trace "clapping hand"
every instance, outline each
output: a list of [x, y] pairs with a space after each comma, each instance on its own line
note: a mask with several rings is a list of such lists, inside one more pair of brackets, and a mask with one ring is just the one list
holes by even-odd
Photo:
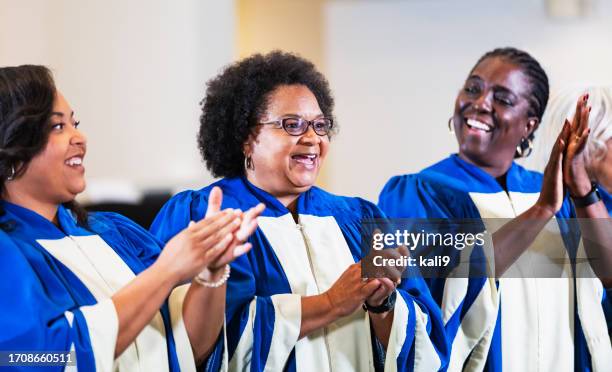
[[[571, 122], [567, 121], [564, 126], [564, 132], [566, 145], [565, 155], [563, 163], [563, 180], [571, 195], [577, 197], [585, 196], [591, 189], [591, 183], [585, 165], [584, 152], [590, 132], [588, 121], [591, 108], [588, 105], [588, 94], [584, 94], [579, 99], [576, 106], [576, 110]], [[565, 127], [568, 127], [567, 131]]]
[[[369, 254], [365, 257], [363, 262], [366, 270], [364, 274], [370, 276], [374, 276], [374, 278], [368, 278], [369, 283], [373, 281], [378, 283], [378, 287], [366, 300], [367, 304], [371, 306], [380, 306], [384, 302], [386, 298], [392, 294], [396, 287], [401, 281], [402, 275], [406, 268], [401, 266], [394, 266], [388, 265], [374, 266], [374, 258], [378, 256], [383, 258], [378, 262], [384, 262], [383, 260], [395, 261], [399, 258], [408, 256], [408, 249], [402, 245], [396, 248], [388, 248], [380, 250], [370, 249]], [[380, 230], [375, 230], [373, 234], [380, 233]], [[372, 242], [371, 247], [375, 246]]]
[[[237, 257], [248, 252], [252, 247], [251, 243], [246, 242], [247, 238], [257, 229], [257, 217], [262, 213], [265, 208], [265, 204], [261, 203], [245, 212], [237, 210], [232, 212], [240, 219], [230, 237], [226, 238], [228, 244], [224, 246], [217, 246], [208, 252], [210, 260], [205, 271], [210, 271], [211, 277], [217, 271], [223, 268]], [[205, 218], [211, 218], [221, 213], [222, 196], [222, 192], [220, 188], [214, 187], [211, 191]]]
[[564, 187], [563, 172], [564, 156], [567, 145], [567, 140], [570, 130], [569, 125], [566, 121], [554, 144], [549, 160], [544, 171], [542, 188], [536, 205], [547, 211], [551, 218], [561, 207], [564, 197]]
[[245, 240], [257, 229], [257, 218], [265, 208], [262, 203], [244, 212], [239, 210], [229, 209], [221, 210], [222, 192], [220, 188], [214, 187], [210, 192], [208, 208], [204, 219], [197, 222], [193, 222], [169, 241], [160, 255], [159, 261], [166, 269], [175, 273], [181, 282], [192, 279], [195, 275], [199, 275], [202, 279], [213, 282], [223, 275], [223, 268], [237, 257], [249, 251], [252, 245]]

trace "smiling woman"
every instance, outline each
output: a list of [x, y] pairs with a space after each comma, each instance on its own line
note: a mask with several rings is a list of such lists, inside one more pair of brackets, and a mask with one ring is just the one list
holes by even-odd
[[[504, 276], [518, 259], [530, 260], [533, 252], [560, 251], [564, 258], [558, 262], [570, 262], [577, 247], [572, 244], [581, 240], [580, 232], [570, 235], [564, 227], [570, 217], [607, 218], [607, 213], [602, 202], [588, 197], [593, 194], [584, 165], [579, 161], [588, 133], [588, 97], [582, 96], [575, 108], [575, 118], [558, 133], [544, 175], [529, 171], [514, 163], [515, 158], [529, 154], [534, 133], [541, 119], [548, 100], [548, 78], [538, 62], [525, 52], [512, 48], [500, 48], [485, 54], [472, 69], [457, 97], [452, 120], [460, 152], [416, 174], [393, 177], [381, 192], [379, 205], [390, 217], [413, 218], [480, 219], [505, 218], [508, 222], [493, 234], [494, 268], [489, 277], [456, 278], [434, 278], [428, 283], [433, 295], [441, 306], [447, 334], [452, 343], [450, 370], [525, 371], [536, 369], [545, 371], [608, 370], [612, 362], [612, 352], [601, 307], [603, 287], [592, 271], [600, 275], [612, 272], [612, 243], [601, 231], [581, 232], [590, 239], [583, 239], [577, 254], [583, 254], [585, 249], [595, 259], [582, 267], [589, 275], [580, 275], [579, 264], [573, 273], [561, 267], [562, 277], [551, 278], [537, 272], [529, 277], [510, 277]], [[598, 242], [599, 250], [591, 251], [590, 243]], [[572, 200], [563, 191], [568, 189]]]
[[[533, 111], [530, 103], [529, 78], [519, 66], [507, 63], [503, 58], [486, 58], [476, 66], [466, 81], [456, 100], [455, 115], [452, 117], [459, 146], [459, 153], [462, 158], [478, 165], [495, 176], [502, 175], [508, 167], [508, 162], [513, 159], [517, 146], [523, 139], [530, 138], [540, 119], [537, 113]], [[519, 120], [524, 121], [526, 126], [513, 125]], [[495, 109], [495, 115], [489, 114]]]
[[250, 239], [254, 249], [233, 263], [228, 286], [227, 312], [230, 370], [273, 371], [291, 370], [310, 371], [342, 371], [401, 370], [434, 371], [445, 367], [447, 348], [439, 312], [421, 278], [399, 280], [401, 270], [391, 268], [387, 278], [363, 280], [361, 273], [361, 219], [383, 217], [376, 206], [361, 199], [332, 195], [313, 185], [327, 155], [335, 129], [332, 116], [333, 100], [326, 80], [310, 62], [291, 54], [273, 52], [265, 55], [255, 55], [231, 65], [209, 83], [202, 109], [199, 142], [204, 160], [215, 176], [226, 177], [216, 183], [198, 190], [183, 192], [170, 199], [150, 228], [162, 240], [167, 240], [194, 219], [200, 218], [211, 201], [211, 191], [215, 185], [225, 192], [224, 206], [246, 210], [261, 202], [267, 206], [259, 220], [259, 227]]
[[[549, 96], [548, 78], [537, 62], [525, 53], [512, 53], [507, 49], [499, 49], [483, 55], [470, 73], [457, 97], [452, 120], [459, 145], [459, 157], [477, 165], [496, 177], [505, 173], [513, 158], [528, 156], [535, 131], [540, 123]], [[518, 121], [522, 125], [515, 125]]]
[[56, 92], [49, 121], [44, 124], [48, 133], [47, 143], [38, 155], [33, 157], [25, 167], [24, 161], [17, 165], [20, 171], [18, 176], [9, 183], [5, 184], [5, 191], [6, 199], [33, 210], [37, 210], [45, 218], [56, 221], [57, 202], [64, 203], [73, 201], [75, 197], [85, 189], [84, 167], [82, 163], [86, 150], [86, 138], [78, 129], [79, 123], [74, 117], [74, 113], [60, 92]]
[[113, 213], [85, 213], [73, 200], [85, 188], [84, 163], [87, 142], [68, 102], [56, 88], [50, 71], [42, 66], [0, 67], [0, 160], [1, 188], [0, 211], [0, 272], [4, 273], [0, 286], [0, 351], [72, 354], [70, 359], [80, 371], [195, 371], [197, 366], [206, 362], [206, 368], [217, 370], [223, 361], [223, 348], [214, 345], [222, 342], [225, 284], [229, 271], [228, 262], [251, 248], [249, 244], [241, 244], [256, 227], [255, 217], [262, 211], [262, 205], [245, 213], [220, 209], [222, 195], [219, 189], [212, 190], [210, 203], [206, 217], [178, 232], [165, 246], [130, 220]]
[[[247, 174], [254, 184], [274, 195], [278, 195], [280, 201], [290, 205], [295, 202], [295, 196], [309, 189], [315, 182], [321, 166], [327, 155], [330, 140], [327, 134], [332, 130], [331, 119], [324, 118], [320, 108], [314, 95], [305, 85], [281, 85], [271, 92], [268, 100], [269, 104], [265, 116], [261, 119], [263, 124], [271, 124], [272, 126], [259, 128], [251, 141], [246, 142], [244, 146], [245, 153], [251, 165], [247, 170]], [[317, 132], [310, 130], [308, 120], [312, 120], [313, 124], [318, 122]], [[278, 177], [270, 177], [271, 174], [283, 173]], [[281, 119], [270, 122], [274, 118]]]

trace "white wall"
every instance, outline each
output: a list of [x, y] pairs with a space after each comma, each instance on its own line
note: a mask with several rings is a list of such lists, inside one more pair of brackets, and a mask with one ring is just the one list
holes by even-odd
[[199, 103], [204, 93], [204, 83], [234, 58], [234, 1], [198, 0], [169, 1], [165, 0], [95, 1], [65, 0], [0, 0], [0, 65], [46, 64], [54, 71], [58, 87], [70, 102], [82, 124], [82, 129], [88, 137], [88, 154], [85, 160], [87, 178], [92, 187], [97, 181], [111, 179], [122, 180], [143, 188], [207, 184], [212, 179], [200, 161], [195, 139], [199, 115]]
[[342, 194], [363, 196], [375, 201], [382, 186], [391, 175], [415, 172], [457, 150], [455, 140], [447, 131], [447, 122], [452, 113], [455, 97], [469, 71], [481, 54], [496, 47], [513, 46], [525, 49], [540, 61], [549, 75], [553, 91], [565, 85], [583, 82], [612, 82], [612, 1], [594, 0], [591, 14], [587, 18], [570, 20], [553, 20], [548, 17], [544, 1], [526, 0], [505, 1], [501, 0], [415, 0], [411, 1], [330, 1], [326, 6], [326, 71], [337, 100], [336, 114], [342, 129], [333, 143], [327, 167], [330, 190]]
[[[318, 12], [323, 8], [321, 63], [335, 93], [340, 133], [334, 140], [322, 185], [333, 192], [364, 196], [375, 201], [382, 185], [392, 175], [417, 171], [456, 150], [455, 139], [447, 130], [447, 121], [452, 112], [455, 97], [469, 70], [481, 54], [495, 47], [510, 45], [525, 49], [539, 59], [549, 74], [554, 90], [561, 86], [583, 82], [612, 82], [612, 1], [594, 0], [591, 14], [584, 19], [554, 20], [547, 17], [544, 0], [368, 0], [329, 0], [311, 2]], [[89, 152], [86, 161], [88, 181], [91, 186], [103, 179], [125, 180], [143, 188], [201, 186], [212, 179], [200, 161], [195, 140], [204, 82], [212, 77], [236, 55], [236, 28], [235, 1], [197, 0], [169, 1], [165, 0], [97, 1], [63, 0], [0, 0], [0, 65], [35, 63], [50, 65], [55, 72], [59, 86], [73, 106], [89, 139]], [[273, 2], [257, 3], [258, 12], [267, 11]], [[301, 40], [296, 37], [294, 44], [299, 50]], [[249, 8], [247, 16], [256, 17]]]

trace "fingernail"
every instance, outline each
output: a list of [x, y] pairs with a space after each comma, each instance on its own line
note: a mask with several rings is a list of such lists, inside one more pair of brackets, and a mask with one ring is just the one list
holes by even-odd
[[233, 251], [234, 257], [237, 257], [245, 253], [250, 247], [250, 243], [245, 243], [245, 244], [237, 246]]

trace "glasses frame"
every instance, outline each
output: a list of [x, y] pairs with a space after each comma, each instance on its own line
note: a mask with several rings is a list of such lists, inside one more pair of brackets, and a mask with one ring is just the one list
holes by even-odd
[[[300, 136], [304, 134], [308, 131], [309, 127], [312, 127], [315, 134], [322, 137], [331, 135], [334, 127], [334, 123], [333, 119], [325, 117], [320, 117], [312, 120], [308, 120], [301, 117], [287, 116], [271, 121], [258, 123], [261, 125], [270, 125], [274, 124], [278, 126], [278, 129], [282, 129], [288, 134], [292, 136]], [[306, 124], [304, 131], [298, 134], [293, 134], [288, 131], [285, 124], [285, 120], [292, 119], [297, 120], [300, 122], [305, 122]], [[319, 133], [314, 126], [315, 122], [323, 119], [329, 121], [330, 125], [328, 130], [323, 134]]]

